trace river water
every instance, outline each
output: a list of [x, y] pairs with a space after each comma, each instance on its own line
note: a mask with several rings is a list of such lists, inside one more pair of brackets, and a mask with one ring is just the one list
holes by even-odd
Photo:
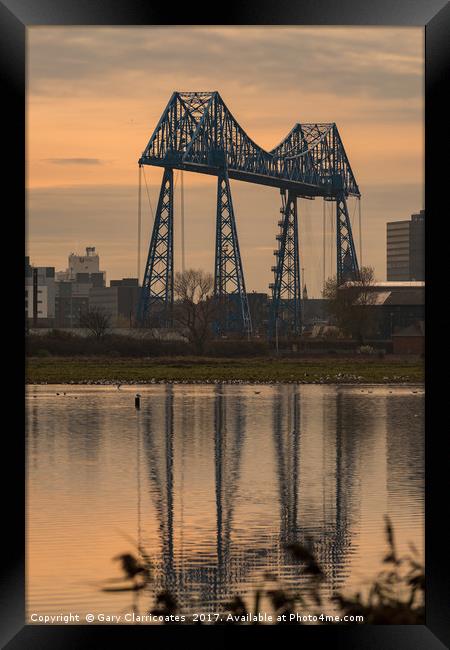
[[[27, 616], [78, 614], [82, 620], [87, 613], [122, 614], [131, 611], [145, 613], [155, 604], [155, 594], [166, 588], [175, 595], [184, 612], [216, 612], [236, 593], [251, 603], [256, 588], [274, 585], [290, 590], [299, 588], [308, 578], [284, 546], [294, 540], [309, 544], [326, 574], [326, 593], [353, 593], [364, 588], [381, 567], [385, 552], [384, 515], [390, 515], [399, 552], [407, 552], [411, 542], [423, 556], [424, 512], [424, 392], [421, 386], [235, 385], [79, 386], [28, 386], [27, 392]], [[122, 584], [118, 554], [136, 554], [135, 542], [144, 547], [152, 562], [152, 582], [140, 592], [103, 590]], [[136, 390], [142, 395], [140, 411], [133, 406]]]

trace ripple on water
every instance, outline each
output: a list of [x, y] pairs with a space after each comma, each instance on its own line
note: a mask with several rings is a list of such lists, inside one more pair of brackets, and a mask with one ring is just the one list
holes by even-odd
[[306, 578], [284, 548], [288, 540], [310, 541], [328, 577], [328, 588], [355, 589], [380, 569], [385, 546], [383, 517], [388, 512], [394, 525], [398, 548], [406, 550], [410, 541], [423, 553], [423, 392], [419, 386], [373, 386], [361, 393], [361, 386], [258, 386], [258, 396], [253, 386], [158, 385], [138, 387], [142, 396], [140, 412], [134, 409], [135, 386], [28, 386], [27, 391], [27, 612], [51, 614], [98, 611], [119, 613], [133, 604], [133, 594], [101, 592], [103, 581], [121, 577], [119, 565], [112, 559], [120, 553], [133, 553], [138, 539], [152, 557], [156, 582], [136, 597], [143, 612], [152, 604], [154, 591], [169, 585], [186, 610], [213, 611], [235, 592], [250, 597], [272, 572], [288, 588], [296, 588]]

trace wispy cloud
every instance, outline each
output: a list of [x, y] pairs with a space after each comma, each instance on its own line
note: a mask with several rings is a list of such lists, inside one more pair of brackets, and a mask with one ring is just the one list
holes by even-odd
[[61, 165], [101, 165], [107, 162], [97, 158], [89, 158], [75, 157], [73, 158], [51, 158], [41, 159], [45, 162], [48, 162], [52, 164]]
[[[30, 43], [34, 53], [30, 63], [30, 91], [37, 94], [91, 96], [100, 92], [113, 95], [129, 92], [139, 95], [146, 88], [180, 80], [197, 79], [197, 89], [213, 90], [211, 80], [215, 86], [234, 79], [241, 92], [251, 94], [262, 88], [274, 93], [287, 87], [301, 89], [305, 92], [320, 91], [343, 93], [350, 95], [390, 98], [411, 97], [416, 94], [416, 83], [422, 80], [423, 54], [418, 48], [418, 30], [411, 29], [270, 27], [266, 28], [120, 28], [56, 28], [30, 30]], [[119, 87], [114, 81], [119, 78], [123, 81]]]

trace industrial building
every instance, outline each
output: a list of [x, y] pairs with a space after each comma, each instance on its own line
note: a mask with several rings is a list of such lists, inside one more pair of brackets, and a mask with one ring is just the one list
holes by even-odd
[[93, 285], [89, 282], [65, 281], [56, 282], [55, 317], [55, 326], [59, 328], [71, 328], [80, 326], [80, 317], [89, 310], [89, 291]]
[[417, 322], [407, 327], [396, 330], [392, 335], [393, 349], [393, 354], [404, 354], [423, 355], [425, 352], [425, 321], [417, 321]]
[[[312, 330], [315, 325], [320, 324], [325, 324], [329, 322], [328, 304], [328, 300], [321, 298], [308, 298], [308, 294], [305, 286], [302, 293], [303, 298], [300, 301], [300, 308], [302, 327], [302, 332], [307, 332]], [[253, 333], [259, 336], [267, 336], [267, 332], [270, 318], [271, 300], [267, 293], [249, 292], [247, 296], [252, 322]], [[285, 334], [281, 327], [281, 334]]]
[[[410, 327], [424, 320], [425, 314], [425, 282], [420, 281], [410, 282], [378, 282], [364, 288], [365, 293], [369, 292], [374, 295], [367, 298], [367, 303], [362, 306], [371, 313], [370, 321], [371, 326], [370, 338], [386, 340], [391, 340], [393, 336], [398, 330]], [[343, 285], [338, 291], [345, 291], [347, 285]]]
[[100, 263], [99, 256], [95, 252], [95, 247], [87, 247], [85, 257], [71, 253], [68, 259], [69, 265], [65, 271], [55, 272], [55, 267], [36, 267], [31, 265], [28, 255], [25, 259], [25, 316], [27, 326], [35, 328], [59, 327], [64, 328], [79, 327], [81, 314], [89, 309], [89, 290], [94, 287], [104, 287], [106, 275], [104, 271], [100, 271]]
[[387, 281], [421, 281], [425, 280], [425, 211], [421, 209], [420, 213], [412, 215], [410, 220], [391, 222], [387, 222]]
[[111, 327], [133, 327], [139, 298], [139, 286], [137, 278], [125, 278], [121, 280], [111, 280], [110, 287], [92, 287], [89, 292], [89, 308], [95, 310], [101, 311], [109, 316]]
[[254, 291], [246, 294], [250, 313], [253, 331], [256, 336], [265, 336], [267, 330], [270, 311], [270, 303], [268, 293]]
[[377, 294], [377, 299], [373, 308], [376, 314], [376, 337], [383, 339], [391, 339], [396, 331], [415, 325], [425, 319], [425, 282], [419, 282], [391, 283], [388, 282], [384, 283], [377, 283], [374, 289]]
[[86, 247], [86, 255], [70, 254], [68, 258], [68, 268], [64, 271], [57, 272], [56, 276], [55, 327], [66, 328], [79, 327], [81, 316], [90, 309], [89, 294], [92, 288], [103, 288], [105, 284], [106, 273], [100, 270], [100, 258], [94, 247]]
[[26, 324], [36, 327], [41, 326], [47, 326], [52, 323], [55, 316], [55, 267], [34, 267], [30, 265], [29, 257], [25, 256], [25, 314]]
[[106, 280], [106, 273], [100, 270], [100, 259], [95, 247], [86, 247], [86, 255], [80, 255], [76, 253], [70, 253], [68, 259], [68, 268], [64, 271], [58, 271], [56, 274], [56, 281], [67, 281], [72, 282], [77, 281], [77, 276], [81, 273], [84, 277], [88, 276], [92, 281], [95, 286], [105, 286]]
[[312, 331], [316, 325], [324, 325], [328, 323], [330, 319], [328, 309], [329, 300], [322, 298], [303, 298], [301, 302], [301, 308], [303, 332]]

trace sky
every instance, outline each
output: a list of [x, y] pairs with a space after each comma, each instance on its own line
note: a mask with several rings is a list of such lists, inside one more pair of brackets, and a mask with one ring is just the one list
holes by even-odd
[[[84, 253], [86, 246], [95, 246], [108, 279], [137, 276], [138, 161], [173, 91], [218, 91], [238, 122], [258, 145], [270, 150], [282, 140], [296, 122], [336, 122], [361, 192], [361, 238], [356, 198], [348, 201], [360, 264], [373, 266], [378, 280], [386, 279], [386, 221], [407, 219], [424, 207], [424, 165], [423, 92], [424, 33], [422, 28], [290, 27], [34, 27], [28, 28], [27, 141], [27, 250], [32, 264], [66, 269], [69, 252]], [[231, 180], [232, 193], [247, 290], [268, 291], [274, 257], [280, 202], [279, 190]], [[217, 178], [184, 172], [186, 248], [186, 266], [213, 272]], [[326, 203], [325, 268], [323, 250], [323, 201], [299, 200], [300, 258], [310, 297], [319, 297], [324, 277], [335, 273], [334, 236], [332, 230], [334, 204]], [[142, 275], [163, 170], [145, 166], [150, 202], [144, 192], [140, 279]], [[180, 223], [180, 182], [176, 171], [175, 226], [175, 269], [181, 270]]]

